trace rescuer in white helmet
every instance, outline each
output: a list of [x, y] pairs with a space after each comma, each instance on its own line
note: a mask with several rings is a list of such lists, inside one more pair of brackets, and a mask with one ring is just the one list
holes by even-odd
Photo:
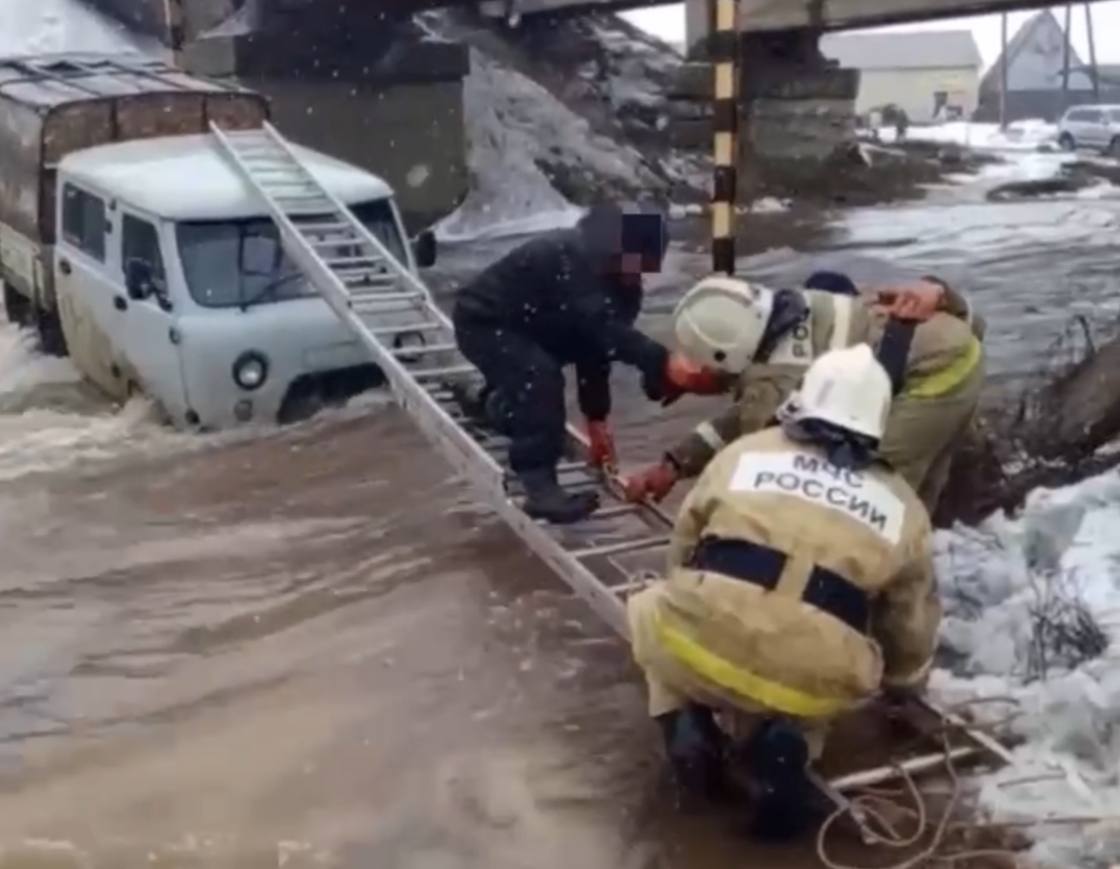
[[809, 289], [776, 291], [738, 278], [713, 276], [698, 282], [677, 305], [674, 328], [678, 349], [686, 358], [739, 379], [735, 405], [720, 416], [700, 424], [689, 436], [667, 452], [662, 461], [629, 479], [628, 494], [632, 500], [663, 499], [679, 478], [696, 476], [719, 450], [739, 436], [769, 425], [777, 408], [796, 387], [808, 366], [825, 352], [867, 343], [889, 372], [895, 397], [880, 452], [920, 494], [931, 514], [947, 480], [953, 452], [970, 428], [984, 379], [983, 322], [973, 318], [967, 301], [932, 278], [882, 294], [848, 294]]
[[743, 733], [752, 784], [754, 830], [762, 836], [796, 835], [812, 817], [806, 766], [821, 753], [830, 720], [887, 688], [895, 697], [923, 689], [934, 651], [940, 615], [931, 559], [929, 515], [912, 488], [876, 454], [891, 406], [891, 381], [866, 344], [825, 353], [809, 367], [801, 387], [779, 410], [780, 425], [737, 439], [709, 462], [676, 519], [666, 579], [629, 598], [628, 613], [634, 657], [646, 674], [651, 715], [659, 722], [679, 785], [710, 796], [721, 792], [728, 740], [712, 713], [734, 713], [736, 733]]

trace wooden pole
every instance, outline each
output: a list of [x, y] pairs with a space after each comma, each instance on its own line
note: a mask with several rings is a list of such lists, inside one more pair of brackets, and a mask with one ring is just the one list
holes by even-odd
[[1095, 103], [1100, 101], [1100, 88], [1099, 73], [1095, 48], [1095, 41], [1091, 2], [1085, 2], [1084, 7], [1090, 57], [1090, 72]]
[[738, 0], [714, 0], [715, 27], [709, 39], [710, 55], [714, 71], [713, 127], [714, 133], [714, 179], [711, 209], [712, 219], [712, 263], [714, 271], [735, 274], [735, 211], [737, 187], [738, 139], [738, 119], [737, 83], [739, 68]]
[[1063, 51], [1063, 60], [1061, 104], [1058, 114], [1061, 115], [1068, 107], [1069, 76], [1070, 70], [1071, 48], [1072, 10], [1072, 4], [1067, 3], [1065, 7], [1065, 27]]
[[183, 6], [184, 0], [164, 0], [165, 19], [167, 26], [168, 44], [171, 51], [173, 65], [182, 68], [182, 52], [184, 41], [184, 10]]
[[1008, 47], [1008, 12], [1003, 12], [1001, 18], [1001, 43], [1000, 66], [1000, 126], [1004, 131], [1008, 125], [1007, 116], [1008, 65], [1007, 51]]

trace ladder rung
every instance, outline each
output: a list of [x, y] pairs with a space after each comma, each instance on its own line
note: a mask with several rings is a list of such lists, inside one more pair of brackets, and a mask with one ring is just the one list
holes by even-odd
[[591, 514], [587, 519], [609, 519], [632, 514], [636, 512], [640, 509], [638, 505], [628, 504], [623, 504], [602, 508]]
[[270, 179], [260, 182], [262, 188], [268, 191], [278, 188], [288, 189], [293, 187], [317, 191], [320, 189], [317, 184], [304, 178], [294, 178], [290, 180], [274, 179]]
[[620, 584], [606, 586], [609, 590], [617, 595], [642, 590], [657, 580], [651, 577], [646, 578], [632, 579]]
[[370, 307], [376, 307], [380, 305], [405, 301], [411, 301], [423, 298], [422, 294], [415, 292], [409, 293], [390, 293], [368, 294], [356, 300], [352, 300], [351, 306], [354, 311], [363, 311]]
[[410, 332], [422, 332], [437, 331], [443, 329], [444, 325], [438, 322], [425, 321], [425, 322], [407, 325], [401, 325], [390, 327], [384, 327], [370, 330], [374, 336], [393, 336]]
[[307, 222], [303, 223], [294, 223], [293, 225], [298, 229], [305, 232], [329, 232], [343, 229], [352, 230], [352, 228], [349, 224], [341, 222], [324, 223]]
[[458, 365], [426, 369], [415, 369], [410, 372], [413, 377], [418, 380], [460, 374], [473, 373], [478, 370], [472, 365], [468, 364], [462, 364]]
[[[384, 261], [375, 254], [366, 256], [346, 257], [327, 259], [323, 260], [326, 265], [333, 269], [362, 263], [371, 264], [366, 267], [371, 269]], [[340, 246], [340, 243], [334, 242], [333, 246]], [[384, 273], [389, 274], [386, 270]]]
[[239, 156], [244, 165], [255, 172], [268, 170], [268, 168], [289, 170], [292, 165], [290, 161], [281, 156], [276, 157], [258, 156]]
[[289, 163], [284, 152], [276, 148], [261, 144], [263, 145], [240, 145], [236, 147], [237, 153], [243, 158], [257, 159], [263, 156], [274, 157], [278, 160], [283, 160]]
[[396, 286], [396, 282], [392, 280], [380, 279], [373, 279], [356, 286], [348, 287], [349, 295], [351, 300], [356, 302], [368, 299], [376, 299], [384, 295], [386, 291], [392, 289]]
[[395, 355], [404, 356], [454, 351], [458, 349], [457, 345], [453, 343], [445, 343], [447, 344], [419, 345], [408, 347], [393, 348], [392, 353]]
[[356, 235], [344, 236], [336, 232], [333, 238], [312, 238], [307, 239], [312, 246], [318, 249], [326, 249], [344, 247], [356, 247], [358, 239]]
[[369, 265], [365, 267], [339, 267], [331, 269], [335, 275], [345, 279], [363, 279], [383, 277], [392, 277], [386, 270], [378, 271]]
[[319, 193], [315, 193], [310, 195], [300, 195], [292, 194], [274, 195], [273, 199], [280, 202], [291, 202], [298, 203], [319, 202], [323, 203], [329, 207], [333, 207], [329, 199]]
[[580, 549], [570, 550], [571, 556], [581, 559], [618, 554], [665, 546], [669, 544], [671, 539], [667, 536], [657, 536], [635, 540], [625, 541]]

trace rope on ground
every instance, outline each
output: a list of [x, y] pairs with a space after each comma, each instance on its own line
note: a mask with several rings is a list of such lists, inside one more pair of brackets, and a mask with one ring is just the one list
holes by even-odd
[[[948, 734], [951, 728], [943, 719], [939, 734], [944, 755], [944, 765], [951, 787], [944, 810], [931, 835], [929, 811], [924, 797], [910, 772], [901, 766], [895, 766], [905, 785], [905, 792], [913, 802], [913, 808], [895, 805], [881, 790], [862, 790], [851, 798], [847, 806], [839, 808], [826, 819], [819, 829], [816, 843], [818, 859], [828, 869], [872, 869], [874, 868], [837, 862], [830, 856], [827, 842], [830, 830], [843, 818], [850, 816], [867, 844], [881, 846], [891, 851], [908, 850], [930, 834], [929, 843], [919, 852], [896, 863], [873, 869], [908, 869], [928, 863], [952, 865], [968, 860], [986, 858], [1009, 858], [1014, 863], [1016, 855], [1013, 851], [997, 849], [978, 849], [947, 854], [940, 853], [953, 816], [962, 795], [962, 783], [953, 760]], [[915, 831], [909, 836], [902, 836], [884, 814], [884, 806], [889, 806], [892, 813], [915, 820]]]

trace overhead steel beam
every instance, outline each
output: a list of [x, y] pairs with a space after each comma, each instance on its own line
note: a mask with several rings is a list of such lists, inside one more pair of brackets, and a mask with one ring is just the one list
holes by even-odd
[[[747, 32], [764, 32], [809, 27], [840, 29], [875, 26], [1006, 11], [1035, 9], [1053, 5], [1045, 0], [793, 0], [740, 0], [740, 29]], [[706, 3], [708, 0], [688, 0], [689, 3]]]

